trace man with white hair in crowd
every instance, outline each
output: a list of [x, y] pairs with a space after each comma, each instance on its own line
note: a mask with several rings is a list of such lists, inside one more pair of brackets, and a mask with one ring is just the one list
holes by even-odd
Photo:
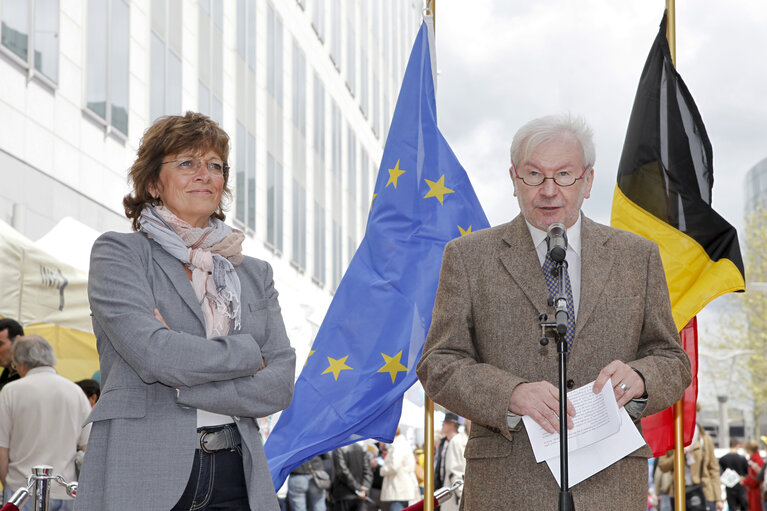
[[[85, 450], [90, 426], [82, 427], [92, 409], [82, 390], [73, 382], [57, 374], [54, 368], [56, 361], [52, 346], [39, 335], [28, 335], [15, 338], [12, 348], [12, 361], [21, 378], [6, 385], [0, 395], [0, 480], [3, 484], [6, 500], [15, 491], [27, 485], [27, 480], [35, 465], [51, 465], [55, 475], [62, 475], [66, 481], [75, 481], [75, 456], [78, 449]], [[52, 485], [49, 511], [71, 511], [74, 503], [61, 485]], [[28, 502], [20, 511], [31, 510], [33, 504]]]

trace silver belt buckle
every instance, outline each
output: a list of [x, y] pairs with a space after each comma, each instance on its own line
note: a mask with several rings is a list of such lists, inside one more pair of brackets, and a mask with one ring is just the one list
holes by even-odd
[[221, 449], [215, 448], [209, 450], [206, 446], [206, 439], [209, 435], [213, 435], [218, 433], [222, 433], [224, 431], [203, 431], [200, 435], [199, 442], [200, 448], [203, 452], [211, 454], [216, 452]]

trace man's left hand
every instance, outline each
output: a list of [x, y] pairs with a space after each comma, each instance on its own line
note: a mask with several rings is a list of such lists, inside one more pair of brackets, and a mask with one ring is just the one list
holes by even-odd
[[618, 407], [622, 407], [635, 398], [643, 396], [645, 392], [644, 382], [637, 372], [630, 366], [619, 360], [614, 360], [601, 370], [597, 378], [593, 387], [594, 394], [599, 394], [609, 378], [613, 386]]

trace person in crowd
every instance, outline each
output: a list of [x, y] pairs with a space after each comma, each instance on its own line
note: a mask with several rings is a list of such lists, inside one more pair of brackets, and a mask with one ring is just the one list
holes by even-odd
[[335, 470], [335, 477], [331, 493], [333, 505], [333, 511], [363, 511], [373, 479], [373, 470], [366, 457], [363, 447], [358, 442], [333, 450], [332, 456]]
[[408, 506], [409, 501], [421, 499], [415, 472], [415, 461], [412, 448], [407, 438], [402, 434], [398, 427], [393, 443], [389, 446], [387, 454], [380, 469], [383, 480], [381, 494], [382, 511], [400, 511]]
[[[447, 441], [444, 449], [442, 471], [440, 478], [443, 482], [443, 486], [451, 487], [457, 480], [463, 480], [465, 471], [466, 461], [464, 457], [464, 452], [467, 442], [467, 436], [463, 433], [459, 431], [460, 422], [461, 418], [457, 414], [450, 412], [446, 412], [442, 427], [442, 433]], [[462, 491], [462, 487], [456, 489], [451, 498], [440, 505], [441, 511], [458, 511]]]
[[[67, 482], [76, 481], [75, 459], [77, 450], [84, 450], [87, 445], [90, 426], [82, 427], [92, 409], [81, 389], [68, 379], [58, 375], [54, 367], [56, 361], [53, 349], [45, 339], [37, 335], [16, 336], [12, 349], [12, 361], [21, 378], [8, 384], [0, 394], [0, 481], [3, 485], [6, 501], [18, 488], [26, 488], [28, 479], [36, 465], [49, 465], [53, 467], [53, 473], [62, 476]], [[49, 511], [72, 511], [73, 501], [61, 485], [52, 484]], [[22, 511], [32, 511], [35, 502], [31, 499], [22, 507]]]
[[762, 501], [761, 486], [758, 480], [758, 475], [764, 463], [759, 451], [759, 443], [755, 440], [747, 440], [744, 446], [744, 449], [748, 457], [748, 469], [747, 474], [742, 480], [742, 484], [746, 489], [748, 505], [749, 511], [763, 511]]
[[326, 490], [318, 487], [315, 481], [315, 474], [322, 472], [328, 474], [325, 464], [325, 459], [330, 460], [330, 454], [326, 453], [315, 457], [292, 470], [288, 478], [288, 490], [287, 499], [289, 503], [291, 511], [326, 511]]
[[383, 482], [383, 477], [380, 471], [382, 465], [387, 454], [387, 448], [385, 443], [381, 442], [377, 442], [373, 445], [369, 444], [366, 453], [366, 458], [371, 468], [373, 475], [369, 493], [369, 499], [365, 500], [364, 511], [378, 511], [382, 508], [381, 501], [381, 493]]
[[0, 369], [0, 391], [7, 384], [20, 378], [19, 374], [12, 366], [11, 350], [13, 341], [18, 337], [24, 335], [24, 331], [22, 325], [10, 318], [0, 318]]
[[673, 511], [671, 507], [671, 496], [673, 481], [673, 472], [665, 472], [660, 469], [659, 463], [660, 457], [653, 458], [653, 484], [657, 501], [656, 507], [658, 511]]
[[[700, 424], [696, 424], [692, 442], [684, 448], [685, 464], [685, 485], [701, 484], [705, 498], [707, 508], [711, 511], [723, 511], [724, 503], [721, 496], [719, 463], [715, 455], [713, 440]], [[659, 459], [658, 463], [662, 472], [673, 473], [674, 467], [674, 450], [672, 449]], [[675, 510], [674, 490], [673, 477], [669, 491], [671, 506]], [[700, 405], [697, 410], [700, 412]]]
[[421, 493], [422, 497], [424, 493], [425, 467], [425, 454], [423, 448], [419, 447], [414, 450], [416, 480], [418, 481], [420, 495]]
[[[465, 453], [467, 461], [462, 510], [556, 509], [561, 489], [545, 463], [536, 463], [521, 417], [527, 415], [550, 434], [558, 433], [560, 423], [557, 342], [540, 345], [542, 313], [554, 319], [554, 308], [548, 304], [557, 284], [547, 246], [547, 231], [555, 223], [565, 227], [567, 240], [564, 278], [567, 309], [567, 388], [572, 389], [592, 383], [596, 394], [610, 381], [618, 406], [625, 408], [641, 432], [640, 417], [660, 411], [677, 401], [691, 381], [690, 362], [681, 346], [672, 311], [658, 246], [647, 239], [594, 222], [581, 213], [582, 203], [590, 194], [594, 178], [595, 152], [592, 131], [581, 118], [565, 115], [533, 119], [517, 131], [511, 146], [511, 165], [509, 171], [521, 212], [512, 222], [459, 237], [446, 244], [432, 320], [417, 373], [428, 395], [437, 403], [473, 421]], [[649, 447], [644, 446], [571, 488], [575, 508], [593, 511], [644, 510], [646, 506]], [[574, 407], [568, 399], [564, 421], [573, 428]]]
[[76, 506], [78, 511], [223, 509], [262, 511], [279, 509], [256, 420], [287, 408], [293, 396], [295, 357], [284, 326], [270, 264], [242, 254], [243, 232], [224, 224], [224, 208], [229, 197], [229, 137], [214, 121], [198, 112], [159, 118], [144, 134], [129, 174], [133, 190], [123, 199], [126, 214], [136, 233], [105, 233], [94, 244], [91, 256], [88, 291], [100, 361], [102, 393], [88, 420], [92, 423], [91, 442], [84, 460]]
[[444, 486], [444, 476], [445, 472], [444, 467], [444, 456], [446, 451], [448, 439], [444, 435], [442, 431], [444, 428], [444, 421], [443, 425], [439, 431], [435, 431], [434, 440], [434, 488], [438, 489]]
[[[729, 452], [719, 458], [719, 464], [721, 472], [730, 469], [737, 473], [743, 479], [748, 473], [748, 460], [738, 452], [739, 443], [737, 438], [730, 438]], [[728, 509], [730, 511], [748, 511], [748, 502], [746, 494], [746, 488], [738, 481], [734, 486], [726, 486], [726, 494]]]
[[83, 379], [75, 382], [83, 391], [88, 399], [92, 407], [94, 407], [100, 396], [100, 385], [96, 380], [92, 379]]

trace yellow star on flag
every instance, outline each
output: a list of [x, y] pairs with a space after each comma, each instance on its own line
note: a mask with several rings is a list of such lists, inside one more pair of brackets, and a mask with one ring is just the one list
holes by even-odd
[[394, 168], [388, 169], [390, 176], [386, 186], [387, 188], [390, 184], [394, 184], [395, 190], [397, 187], [397, 182], [399, 177], [407, 171], [399, 169], [400, 160], [398, 159]]
[[461, 236], [472, 232], [472, 227], [471, 225], [465, 230], [459, 225], [457, 226], [460, 232]]
[[407, 367], [401, 364], [400, 359], [401, 361], [402, 350], [393, 357], [391, 357], [381, 352], [381, 354], [385, 361], [385, 363], [377, 372], [384, 373], [382, 372], [387, 372], [391, 375], [392, 383], [395, 383], [396, 377], [398, 372], [407, 371]]
[[437, 182], [435, 182], [425, 179], [430, 188], [429, 192], [423, 197], [425, 198], [436, 197], [439, 201], [441, 205], [444, 205], [444, 195], [455, 192], [444, 185], [445, 175], [443, 174]]
[[[378, 195], [377, 193], [373, 193], [373, 196], [371, 200], [370, 210], [372, 211], [372, 208], [373, 202], [377, 196]], [[396, 186], [395, 187], [396, 189]]]
[[341, 371], [344, 370], [349, 370], [354, 369], [346, 365], [346, 360], [348, 359], [348, 355], [344, 357], [339, 359], [334, 359], [328, 356], [329, 366], [322, 374], [332, 373], [336, 381], [337, 381]]
[[306, 365], [308, 363], [308, 359], [315, 353], [315, 350], [310, 350], [309, 354], [308, 355], [304, 365]]

